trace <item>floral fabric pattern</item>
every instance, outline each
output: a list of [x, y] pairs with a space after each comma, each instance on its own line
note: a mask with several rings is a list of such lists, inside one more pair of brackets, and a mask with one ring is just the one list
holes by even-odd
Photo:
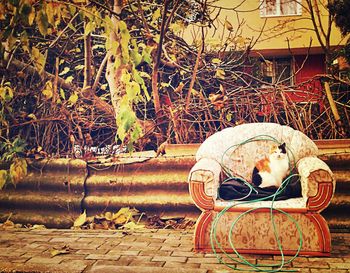
[[[272, 250], [277, 250], [278, 247], [274, 233], [270, 212], [255, 211], [241, 217], [241, 212], [227, 212], [219, 219], [215, 234], [219, 242], [225, 250], [231, 248], [229, 240], [229, 231], [233, 223], [235, 224], [232, 230], [232, 235], [234, 247], [238, 249], [249, 249]], [[273, 219], [279, 239], [284, 251], [296, 251], [300, 244], [300, 239], [298, 227], [289, 217], [281, 213], [275, 212]], [[318, 229], [313, 218], [301, 213], [289, 213], [299, 226], [302, 233], [302, 251], [310, 251], [321, 250], [322, 246], [317, 233]], [[210, 225], [204, 235], [208, 238], [204, 241], [210, 242], [209, 238], [210, 234]]]

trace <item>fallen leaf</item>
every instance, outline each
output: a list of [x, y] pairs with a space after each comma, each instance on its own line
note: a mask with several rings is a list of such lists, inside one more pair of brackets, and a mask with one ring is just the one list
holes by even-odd
[[46, 226], [44, 225], [35, 224], [29, 229], [36, 230], [41, 230], [46, 229]]
[[129, 222], [125, 224], [121, 227], [124, 229], [127, 229], [132, 230], [145, 228], [145, 225], [141, 224], [137, 224], [133, 222]]
[[62, 246], [64, 247], [59, 248], [55, 248], [55, 247], [50, 250], [51, 256], [52, 257], [63, 254], [67, 254], [70, 253], [70, 247], [67, 245]]
[[86, 219], [86, 210], [84, 210], [84, 211], [74, 222], [73, 226], [75, 227], [79, 227], [83, 225], [85, 223]]

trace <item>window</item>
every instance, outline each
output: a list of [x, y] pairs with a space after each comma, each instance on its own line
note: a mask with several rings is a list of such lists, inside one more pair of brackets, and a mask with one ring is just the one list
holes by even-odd
[[263, 77], [263, 78], [266, 82], [284, 84], [282, 85], [290, 86], [288, 85], [293, 85], [293, 70], [292, 59], [290, 58], [275, 58], [268, 60], [266, 59], [261, 62], [261, 73]]
[[260, 0], [260, 17], [279, 16], [301, 15], [302, 11], [301, 0]]

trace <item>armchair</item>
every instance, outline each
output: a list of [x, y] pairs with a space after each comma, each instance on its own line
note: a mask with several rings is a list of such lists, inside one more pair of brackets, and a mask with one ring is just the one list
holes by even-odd
[[[222, 250], [215, 245], [215, 251], [234, 252], [229, 242], [229, 235], [232, 222], [237, 221], [231, 234], [236, 250], [240, 253], [269, 254], [280, 254], [271, 222], [271, 213], [269, 207], [277, 208], [289, 214], [298, 224], [302, 233], [302, 243], [299, 255], [322, 256], [330, 255], [331, 245], [330, 232], [326, 221], [319, 213], [329, 205], [335, 189], [335, 182], [333, 174], [327, 165], [317, 157], [318, 149], [314, 142], [302, 133], [289, 127], [273, 123], [251, 123], [225, 129], [211, 136], [201, 144], [196, 155], [196, 163], [191, 170], [188, 179], [191, 198], [201, 212], [196, 224], [194, 242], [195, 250], [207, 252], [212, 250], [210, 235], [212, 223], [221, 211], [229, 205], [233, 205], [220, 217], [216, 227], [216, 237], [221, 244]], [[223, 201], [218, 196], [218, 188], [221, 182], [223, 167], [228, 168], [233, 174], [251, 182], [251, 175], [256, 161], [268, 153], [271, 146], [271, 138], [281, 143], [285, 141], [291, 166], [295, 166], [300, 178], [302, 193], [302, 197], [278, 201], [264, 201], [249, 203], [238, 201]], [[286, 215], [278, 211], [273, 211], [273, 217], [284, 254], [293, 255], [297, 252], [300, 245], [297, 225]], [[244, 142], [257, 136], [256, 141]], [[240, 217], [241, 213], [246, 213], [244, 217]], [[258, 208], [248, 213], [253, 208]]]

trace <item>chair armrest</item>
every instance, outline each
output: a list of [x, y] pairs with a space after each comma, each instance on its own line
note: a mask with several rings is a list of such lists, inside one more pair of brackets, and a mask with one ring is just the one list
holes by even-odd
[[206, 158], [202, 158], [195, 164], [191, 170], [188, 178], [190, 195], [197, 207], [202, 210], [209, 210], [214, 208], [214, 202], [217, 197], [217, 190], [219, 186], [220, 180], [221, 167], [219, 163], [212, 159]]
[[335, 188], [335, 181], [334, 176], [332, 172], [326, 163], [320, 159], [316, 157], [305, 157], [297, 162], [297, 167], [300, 177], [302, 189], [302, 193], [303, 197], [307, 199], [307, 206], [308, 210], [320, 212], [324, 209], [329, 205], [330, 201], [333, 196]]

